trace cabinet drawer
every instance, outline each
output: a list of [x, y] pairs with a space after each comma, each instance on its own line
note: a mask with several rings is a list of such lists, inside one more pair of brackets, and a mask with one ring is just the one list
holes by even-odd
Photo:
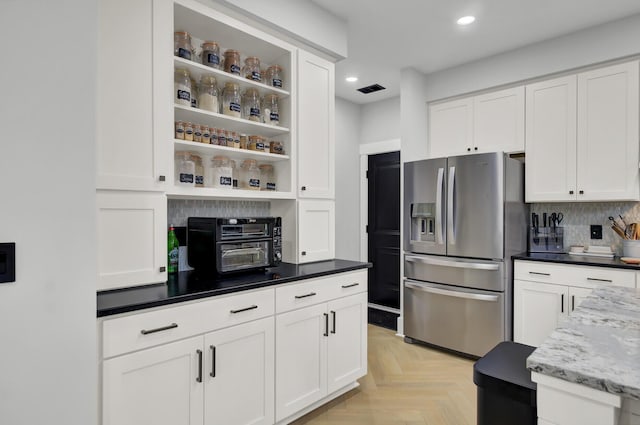
[[355, 272], [338, 274], [334, 275], [330, 285], [330, 299], [338, 298], [368, 291], [368, 274], [367, 269]]
[[540, 262], [516, 261], [514, 268], [514, 278], [521, 280], [552, 283], [564, 285], [571, 285], [589, 288], [593, 288], [600, 285], [611, 285], [631, 287], [635, 287], [635, 271], [593, 266], [576, 266], [570, 265], [552, 264]]
[[184, 305], [178, 306], [106, 320], [103, 323], [103, 357], [107, 358], [133, 351], [171, 342], [175, 340], [273, 315], [274, 311], [274, 289], [270, 289], [227, 296]]

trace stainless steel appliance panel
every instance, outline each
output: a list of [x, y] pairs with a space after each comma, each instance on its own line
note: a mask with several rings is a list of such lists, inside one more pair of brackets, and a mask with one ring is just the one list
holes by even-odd
[[506, 339], [504, 310], [505, 294], [458, 288], [410, 280], [404, 280], [404, 309], [405, 313], [404, 330], [406, 336], [421, 341], [471, 355], [481, 357], [498, 343]]
[[488, 153], [448, 158], [447, 178], [447, 255], [476, 258], [497, 259], [504, 258], [504, 153]]
[[406, 278], [478, 289], [496, 291], [504, 291], [506, 286], [505, 271], [505, 264], [501, 261], [475, 260], [460, 258], [405, 254], [404, 273]]
[[445, 199], [447, 187], [446, 180], [447, 158], [429, 160], [405, 163], [404, 177], [404, 246], [406, 251], [429, 254], [446, 255], [446, 210]]

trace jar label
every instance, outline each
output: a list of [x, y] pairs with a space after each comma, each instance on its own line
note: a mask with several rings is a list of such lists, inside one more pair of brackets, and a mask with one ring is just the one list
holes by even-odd
[[196, 97], [192, 97], [191, 100], [191, 107], [197, 108], [197, 99]]
[[262, 80], [260, 72], [252, 71], [251, 74], [251, 80], [259, 82]]
[[278, 121], [279, 123], [279, 113], [275, 112], [271, 112], [270, 115], [270, 121]]
[[218, 135], [211, 134], [211, 144], [217, 145], [219, 144], [219, 140], [217, 136]]
[[219, 136], [218, 139], [218, 144], [222, 146], [226, 146], [226, 137], [224, 136]]
[[211, 136], [209, 132], [207, 131], [203, 131], [202, 136], [206, 138], [210, 138]]
[[190, 92], [185, 90], [177, 90], [177, 99], [180, 100], [184, 100], [188, 102], [192, 101], [191, 100]]
[[196, 185], [204, 185], [204, 176], [195, 175], [195, 181]]
[[266, 189], [269, 190], [274, 190], [275, 192], [276, 188], [276, 184], [274, 183], [266, 183]]
[[233, 183], [232, 186], [233, 188], [237, 188], [238, 186], [238, 181], [237, 179], [233, 179]]
[[201, 137], [202, 135], [203, 134], [199, 131], [194, 131], [194, 135], [197, 137]]
[[274, 78], [273, 80], [272, 78], [272, 86], [275, 87], [281, 88], [282, 86], [282, 81], [283, 80]]
[[190, 51], [187, 49], [183, 48], [179, 48], [178, 51], [178, 56], [185, 59], [190, 60], [191, 60], [191, 51]]
[[191, 135], [193, 134], [193, 129], [189, 128], [188, 128], [185, 130], [186, 134]]
[[230, 102], [229, 106], [229, 110], [233, 112], [238, 112], [238, 114], [241, 110], [240, 103]]
[[220, 60], [219, 56], [213, 53], [209, 53], [206, 58], [208, 58], [206, 60], [208, 64], [218, 65], [220, 64]]
[[220, 185], [223, 186], [232, 186], [232, 177], [225, 176], [221, 176], [220, 179]]
[[235, 64], [231, 64], [230, 67], [230, 73], [238, 75], [240, 75], [240, 73], [241, 69], [239, 65]]
[[257, 142], [256, 145], [256, 150], [264, 150], [264, 143], [260, 142]]
[[194, 181], [194, 175], [192, 174], [184, 173], [180, 173], [180, 182], [183, 183], [193, 183]]
[[179, 133], [184, 133], [184, 129], [182, 128], [176, 128], [176, 133], [181, 134]]
[[250, 116], [255, 117], [259, 117], [260, 115], [260, 109], [258, 108], [253, 107], [251, 108], [250, 109]]
[[258, 179], [249, 179], [249, 186], [252, 187], [260, 187], [260, 180]]

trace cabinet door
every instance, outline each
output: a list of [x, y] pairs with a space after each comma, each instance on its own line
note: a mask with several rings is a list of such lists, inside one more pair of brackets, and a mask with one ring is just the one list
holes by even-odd
[[327, 395], [327, 359], [328, 315], [325, 303], [308, 307], [276, 316], [276, 368], [278, 372], [276, 376], [276, 421], [280, 421], [315, 402]]
[[533, 346], [539, 346], [552, 332], [557, 326], [560, 318], [568, 314], [567, 306], [568, 290], [566, 286], [514, 280], [514, 341]]
[[203, 384], [197, 381], [200, 374], [199, 350], [202, 354], [202, 337], [197, 337], [164, 345], [104, 361], [103, 366], [103, 416], [102, 425], [140, 425], [144, 424], [163, 425], [203, 425]]
[[334, 64], [310, 54], [300, 50], [298, 54], [298, 174], [298, 196], [308, 198], [325, 198], [332, 199], [335, 195], [335, 123], [335, 97]]
[[367, 293], [359, 294], [335, 300], [328, 303], [329, 316], [328, 361], [328, 393], [330, 394], [366, 375], [367, 371]]
[[582, 302], [594, 289], [589, 288], [573, 287], [570, 286], [568, 289], [568, 307], [569, 313], [573, 312]]
[[512, 152], [523, 152], [525, 144], [525, 93], [524, 86], [520, 86], [474, 97], [473, 112], [474, 121], [473, 128], [474, 152], [493, 152], [497, 151]]
[[298, 204], [299, 253], [298, 258], [299, 263], [303, 263], [310, 262], [333, 259], [335, 256], [335, 205], [334, 201], [314, 201], [300, 200]]
[[163, 104], [157, 97], [165, 90], [153, 92], [153, 77], [156, 73], [153, 54], [154, 32], [153, 17], [155, 0], [144, 0], [132, 2], [125, 0], [100, 0], [99, 5], [99, 22], [97, 78], [97, 189], [145, 190], [164, 190], [164, 182], [160, 182], [160, 176], [166, 174], [162, 167], [160, 135], [154, 133], [154, 108]]
[[526, 165], [525, 170], [526, 202], [559, 201], [575, 200], [577, 191], [576, 186], [576, 76], [568, 76], [526, 86]]
[[205, 338], [205, 349], [207, 353], [205, 364], [205, 425], [227, 424], [232, 425], [269, 425], [274, 423], [274, 318], [270, 317], [208, 334]]
[[639, 171], [638, 167], [640, 146], [639, 141], [639, 62], [635, 61], [578, 74], [578, 181], [578, 201], [640, 200]]
[[457, 155], [470, 152], [473, 144], [473, 97], [459, 100], [441, 103], [429, 106], [429, 156], [432, 158], [444, 157], [452, 155]]
[[98, 191], [97, 196], [98, 257], [98, 290], [162, 282], [166, 281], [167, 245], [167, 202], [164, 194], [133, 192]]

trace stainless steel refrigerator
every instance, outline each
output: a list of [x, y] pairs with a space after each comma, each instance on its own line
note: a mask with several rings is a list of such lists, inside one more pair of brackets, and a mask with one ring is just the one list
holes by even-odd
[[408, 342], [420, 341], [472, 356], [482, 356], [499, 342], [512, 339], [512, 255], [526, 250], [527, 208], [524, 202], [524, 169], [522, 163], [502, 153], [487, 153], [409, 162], [404, 164], [404, 280], [403, 284], [404, 310], [404, 333]]

